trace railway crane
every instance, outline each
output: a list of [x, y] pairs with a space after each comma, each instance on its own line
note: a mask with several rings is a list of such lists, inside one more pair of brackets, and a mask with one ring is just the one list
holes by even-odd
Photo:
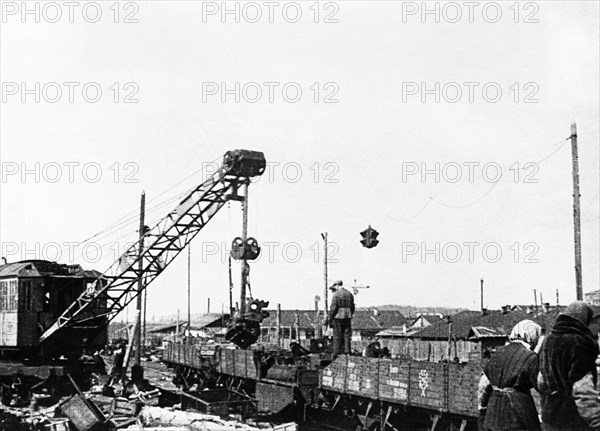
[[[256, 252], [256, 239], [246, 238], [248, 186], [252, 178], [262, 175], [267, 165], [262, 151], [235, 150], [225, 153], [221, 167], [212, 176], [189, 192], [172, 211], [144, 233], [144, 240], [132, 245], [101, 275], [92, 283], [61, 313], [53, 324], [44, 330], [39, 339], [42, 346], [50, 344], [58, 335], [77, 334], [78, 339], [85, 341], [93, 339], [104, 330], [107, 324], [142, 292], [178, 255], [228, 201], [240, 201], [244, 206], [244, 241]], [[242, 303], [228, 335], [230, 339], [245, 348], [255, 341], [255, 332], [261, 318], [261, 313], [247, 313], [245, 307], [245, 285], [249, 267], [246, 261], [248, 253], [242, 252]], [[142, 288], [137, 287], [140, 280]]]

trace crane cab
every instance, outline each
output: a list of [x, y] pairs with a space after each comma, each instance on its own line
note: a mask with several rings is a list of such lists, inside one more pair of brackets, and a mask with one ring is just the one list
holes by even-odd
[[[82, 353], [85, 346], [92, 348], [106, 345], [106, 326], [91, 338], [89, 331], [83, 331], [79, 328], [73, 328], [44, 343], [40, 343], [39, 338], [43, 331], [53, 324], [65, 309], [98, 279], [100, 272], [83, 270], [80, 265], [65, 265], [43, 260], [29, 260], [11, 263], [0, 266], [0, 359], [20, 359], [43, 356], [77, 355]], [[99, 303], [94, 311], [98, 311], [103, 304]]]

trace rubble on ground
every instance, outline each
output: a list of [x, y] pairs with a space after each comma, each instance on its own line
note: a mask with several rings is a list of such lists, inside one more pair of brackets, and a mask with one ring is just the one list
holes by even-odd
[[[91, 414], [83, 405], [83, 401], [76, 395], [48, 409], [42, 409], [36, 412], [4, 407], [0, 412], [0, 430], [13, 431], [45, 430], [68, 431], [73, 428], [79, 431], [102, 430], [173, 431], [226, 431], [230, 430], [249, 431], [297, 431], [297, 424], [291, 423], [275, 426], [270, 423], [250, 421], [243, 423], [236, 418], [227, 418], [195, 412], [154, 406], [140, 406], [137, 402], [120, 398], [108, 399], [108, 397], [91, 397], [86, 400], [97, 408], [100, 415]], [[66, 411], [60, 409], [60, 404], [67, 405], [72, 402], [71, 408]]]
[[161, 391], [180, 397], [179, 392], [156, 387], [157, 380], [163, 381], [164, 375], [157, 374], [151, 378], [152, 383], [143, 378], [143, 371], [138, 372], [138, 379], [112, 382], [107, 376], [103, 376], [87, 391], [81, 391], [71, 379], [75, 391], [73, 395], [62, 398], [48, 407], [49, 398], [39, 394], [33, 394], [30, 404], [17, 407], [0, 405], [0, 431], [72, 431], [111, 431], [115, 430], [160, 431], [224, 431], [228, 430], [251, 431], [297, 431], [296, 423], [275, 426], [269, 423], [243, 418], [239, 415], [228, 414], [221, 416], [203, 413], [188, 409], [182, 410], [182, 404], [161, 403]]

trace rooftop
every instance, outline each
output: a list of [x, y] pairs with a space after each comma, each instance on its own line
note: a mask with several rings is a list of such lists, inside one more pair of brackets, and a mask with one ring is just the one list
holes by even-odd
[[[500, 310], [489, 310], [484, 314], [480, 311], [463, 311], [450, 317], [450, 321], [452, 324], [452, 335], [457, 339], [462, 339], [467, 340], [472, 334], [473, 327], [480, 333], [494, 334], [494, 336], [507, 336], [515, 325], [522, 320], [532, 318], [529, 315], [519, 310], [504, 312]], [[444, 319], [433, 324], [415, 333], [407, 336], [411, 338], [434, 339], [448, 339], [449, 328], [448, 327], [448, 321]]]
[[[357, 309], [352, 320], [352, 330], [379, 330], [403, 325], [407, 320], [398, 310]], [[322, 324], [324, 317], [323, 310], [319, 311], [318, 316], [314, 310], [281, 310], [281, 327], [294, 327], [297, 322], [300, 328], [308, 328]], [[277, 310], [268, 310], [271, 315], [260, 324], [264, 328], [277, 326]]]
[[103, 274], [93, 270], [85, 270], [79, 265], [74, 265], [60, 264], [56, 262], [41, 260], [26, 260], [22, 261], [9, 263], [0, 266], [0, 278], [5, 277], [45, 277], [47, 276], [62, 277], [97, 278]]

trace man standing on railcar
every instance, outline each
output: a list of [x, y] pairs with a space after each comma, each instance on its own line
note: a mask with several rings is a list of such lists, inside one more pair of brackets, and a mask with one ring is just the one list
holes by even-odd
[[344, 288], [342, 280], [337, 280], [330, 288], [333, 292], [333, 296], [330, 308], [329, 317], [329, 321], [333, 328], [333, 350], [336, 355], [343, 353], [347, 354], [351, 354], [351, 334], [352, 336], [351, 322], [355, 309], [354, 298], [353, 294]]

